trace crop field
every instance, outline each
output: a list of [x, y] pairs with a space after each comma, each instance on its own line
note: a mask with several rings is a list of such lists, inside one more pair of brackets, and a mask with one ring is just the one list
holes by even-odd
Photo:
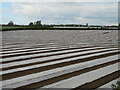
[[4, 30], [2, 31], [9, 30], [14, 30], [17, 29], [15, 30], [22, 29], [27, 29], [29, 27], [21, 26], [0, 26], [0, 30]]
[[101, 88], [111, 88], [111, 84], [114, 83], [119, 80], [119, 75], [120, 71], [118, 67], [120, 61], [118, 56], [120, 52], [118, 45], [119, 40], [118, 39], [118, 31], [116, 30], [106, 30], [102, 31], [98, 30], [80, 30], [82, 31], [75, 30], [69, 31], [71, 30], [54, 30], [48, 31], [50, 30], [41, 31], [38, 30], [34, 31], [30, 31], [26, 30], [28, 31], [10, 31], [2, 32], [2, 45], [0, 53], [1, 53], [0, 57], [3, 59], [0, 62], [0, 66], [1, 70], [0, 75], [2, 78], [2, 82], [0, 82], [2, 84], [1, 88], [8, 88], [11, 90], [26, 89], [30, 88], [33, 90], [38, 90], [42, 88], [42, 90], [61, 88], [64, 90], [80, 90], [83, 88], [87, 89], [89, 88], [93, 88], [97, 90]]

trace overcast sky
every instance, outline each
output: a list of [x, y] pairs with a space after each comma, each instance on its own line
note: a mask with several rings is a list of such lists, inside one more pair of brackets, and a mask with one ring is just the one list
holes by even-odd
[[87, 24], [85, 23], [100, 25], [116, 25], [118, 22], [118, 3], [116, 2], [35, 2], [37, 3], [33, 2], [3, 2], [2, 5], [2, 23], [6, 24], [7, 23], [11, 20], [15, 23], [18, 24], [27, 24], [32, 21], [41, 20], [43, 24]]

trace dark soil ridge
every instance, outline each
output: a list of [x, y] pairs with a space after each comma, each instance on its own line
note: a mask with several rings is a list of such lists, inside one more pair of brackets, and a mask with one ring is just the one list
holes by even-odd
[[[51, 45], [50, 44], [40, 45], [42, 44], [38, 45], [40, 44], [28, 47], [21, 48], [15, 49], [10, 49], [12, 47], [8, 48], [1, 48], [4, 49], [9, 49], [11, 50], [4, 50], [0, 51], [1, 52], [9, 51], [20, 50], [28, 49], [35, 48], [46, 47], [47, 45]], [[17, 47], [16, 46], [16, 48], [17, 48]]]
[[[39, 53], [42, 53], [39, 49], [38, 52], [31, 52], [30, 50], [29, 53], [20, 53], [20, 54], [14, 54], [14, 55], [6, 55], [6, 56], [2, 56], [2, 58], [16, 57], [15, 56], [23, 56], [23, 55], [39, 54]], [[65, 50], [65, 49], [61, 49], [57, 51]], [[99, 48], [99, 49], [105, 49], [105, 48]], [[50, 52], [50, 51], [46, 51], [46, 52]], [[80, 49], [79, 51], [81, 51]], [[69, 51], [72, 52], [72, 51]], [[69, 49], [68, 50], [69, 50]], [[70, 49], [71, 50], [71, 49]], [[54, 51], [54, 50], [53, 51]], [[56, 50], [55, 50], [56, 51]]]
[[109, 82], [114, 80], [120, 77], [119, 73], [120, 75], [120, 70], [116, 71], [110, 74], [97, 79], [91, 82], [86, 83], [80, 86], [70, 90], [92, 90], [96, 89], [105, 84], [109, 83]]
[[60, 81], [66, 79], [79, 75], [85, 73], [95, 70], [99, 69], [100, 68], [106, 67], [106, 66], [114, 64], [119, 62], [120, 61], [117, 60], [109, 62], [94, 66], [87, 68], [85, 68], [81, 70], [76, 71], [62, 75], [55, 77], [45, 80], [35, 83], [30, 84], [25, 86], [18, 87], [18, 88], [12, 90], [16, 90], [24, 88], [32, 88], [36, 89], [50, 84]]
[[[48, 62], [59, 61], [64, 59], [69, 59], [70, 58], [78, 57], [78, 56], [90, 55], [90, 54], [101, 53], [101, 52], [106, 52], [109, 51], [109, 50], [105, 50], [105, 51], [97, 51], [97, 52], [91, 52], [91, 53], [81, 54], [82, 55], [66, 56], [66, 57], [58, 58], [58, 59], [51, 59], [51, 60], [47, 60], [47, 61], [39, 61], [39, 62], [29, 63], [29, 64], [24, 64], [24, 65], [17, 65], [17, 66], [12, 66], [7, 68], [0, 68], [0, 69], [2, 69], [2, 71], [9, 70], [9, 69], [21, 68], [21, 67], [25, 67], [26, 66], [36, 65], [36, 64], [43, 64], [43, 63], [48, 63]], [[74, 53], [76, 53], [74, 52]], [[110, 50], [111, 51], [111, 50]], [[113, 50], [114, 51], [114, 50]], [[67, 54], [68, 54], [68, 53]]]
[[[30, 57], [22, 58], [17, 59], [8, 61], [4, 61], [0, 62], [0, 63], [4, 64], [5, 63], [16, 62], [20, 61], [33, 59], [46, 57], [60, 55], [74, 53], [79, 52], [88, 51], [90, 50], [82, 50], [80, 51], [74, 51], [67, 53], [69, 52], [55, 54], [47, 55], [43, 55]], [[115, 49], [111, 50], [105, 50], [108, 51], [112, 51], [117, 50], [119, 49]], [[90, 49], [93, 50], [98, 50], [96, 49]], [[60, 51], [62, 50], [58, 50], [56, 51]], [[50, 51], [53, 52], [55, 51]], [[69, 50], [71, 50], [70, 48]], [[99, 48], [98, 47], [98, 49], [99, 49]], [[101, 47], [101, 49], [102, 49], [102, 48]], [[103, 47], [103, 49], [104, 49], [104, 48]], [[65, 49], [64, 48], [64, 50], [65, 50]], [[68, 50], [68, 49], [67, 48], [67, 50]], [[72, 48], [72, 50], [73, 50], [73, 49]]]
[[1, 76], [3, 80], [6, 80], [14, 78], [23, 76], [35, 73], [41, 72], [46, 70], [55, 69], [53, 68], [58, 68], [70, 65], [79, 63], [88, 61], [97, 59], [106, 57], [118, 54], [118, 52], [114, 52], [105, 54], [102, 55], [98, 55], [86, 58], [82, 59], [75, 60], [73, 61], [65, 62], [57, 64], [50, 65], [36, 68], [31, 69], [27, 70], [20, 71], [6, 74], [0, 75], [0, 78]]
[[[54, 49], [52, 47], [47, 48], [43, 49], [42, 48], [44, 47], [37, 47], [33, 48], [22, 49], [20, 50], [24, 50], [26, 51], [21, 51], [9, 52], [2, 53], [3, 55], [7, 54], [16, 53], [20, 53], [25, 52], [36, 51], [45, 50]], [[55, 49], [63, 49], [61, 47], [57, 47]], [[68, 47], [64, 48], [67, 49], [67, 48], [70, 49]], [[34, 49], [32, 50], [27, 50], [29, 49]], [[13, 51], [15, 50], [10, 50]], [[78, 48], [77, 46], [76, 48]], [[73, 49], [74, 49], [74, 48], [73, 47]], [[36, 50], [36, 49], [37, 49], [38, 50]]]

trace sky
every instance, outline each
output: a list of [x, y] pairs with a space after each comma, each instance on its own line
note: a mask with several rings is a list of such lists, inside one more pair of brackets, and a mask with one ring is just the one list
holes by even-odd
[[28, 22], [33, 22], [39, 20], [43, 21], [42, 22], [42, 24], [85, 24], [87, 23], [93, 25], [117, 25], [118, 21], [118, 3], [116, 2], [2, 2], [2, 7], [1, 6], [0, 8], [2, 8], [2, 22], [0, 23], [5, 24], [12, 20], [15, 24], [23, 25], [27, 25], [30, 23]]

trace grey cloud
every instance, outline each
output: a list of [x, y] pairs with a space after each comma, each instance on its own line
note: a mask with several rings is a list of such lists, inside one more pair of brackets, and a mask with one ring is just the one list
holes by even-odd
[[14, 3], [12, 4], [15, 12], [27, 17], [31, 18], [32, 20], [35, 19], [40, 19], [45, 23], [72, 23], [70, 22], [77, 23], [85, 23], [90, 22], [88, 23], [105, 24], [115, 24], [117, 20], [117, 10], [118, 8], [117, 3], [100, 3], [96, 2], [92, 3], [82, 3], [76, 2], [75, 3], [69, 2], [56, 2], [47, 3], [49, 2], [44, 3], [40, 2], [42, 3]]

